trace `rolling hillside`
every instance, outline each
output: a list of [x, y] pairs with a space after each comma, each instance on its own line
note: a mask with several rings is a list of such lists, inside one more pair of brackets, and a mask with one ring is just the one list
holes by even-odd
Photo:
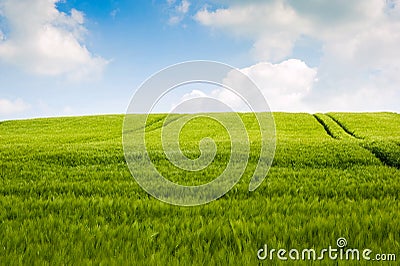
[[[363, 249], [368, 247], [375, 253], [396, 253], [400, 258], [400, 206], [399, 202], [400, 180], [400, 115], [395, 113], [346, 113], [310, 114], [274, 113], [277, 137], [275, 157], [267, 177], [257, 190], [249, 193], [248, 185], [258, 159], [257, 149], [260, 145], [251, 115], [241, 114], [251, 140], [250, 157], [245, 173], [237, 185], [223, 197], [208, 204], [194, 207], [178, 207], [161, 202], [146, 193], [132, 177], [126, 164], [122, 144], [122, 127], [124, 116], [116, 115], [39, 119], [0, 122], [0, 264], [52, 264], [124, 263], [149, 265], [173, 263], [192, 264], [258, 264], [257, 251], [265, 245], [275, 248], [325, 248], [330, 245], [334, 246], [338, 237], [345, 237], [350, 247]], [[159, 138], [166, 115], [158, 114], [150, 117], [146, 126], [149, 154], [153, 162], [168, 179], [187, 185], [197, 185], [209, 181], [212, 176], [219, 174], [226, 165], [230, 146], [229, 137], [218, 125], [207, 121], [193, 120], [192, 124], [182, 129], [180, 140], [185, 156], [196, 159], [201, 153], [198, 142], [207, 135], [217, 142], [217, 157], [204, 171], [192, 174], [173, 167], [166, 160]], [[324, 264], [337, 265], [335, 261], [325, 260]], [[176, 115], [176, 122], [186, 115]], [[165, 127], [173, 127], [173, 122]]]

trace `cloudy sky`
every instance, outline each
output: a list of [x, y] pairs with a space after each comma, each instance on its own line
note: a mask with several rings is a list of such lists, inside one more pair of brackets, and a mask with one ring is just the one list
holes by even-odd
[[[188, 0], [140, 0], [134, 1], [118, 0], [0, 0], [0, 120], [35, 117], [113, 113], [124, 113], [134, 92], [150, 75], [170, 65], [189, 60], [209, 60], [223, 62], [240, 69], [254, 80], [266, 98], [273, 111], [393, 111], [400, 112], [400, 0], [370, 0], [366, 1], [276, 0], [233, 1], [223, 0], [196, 1]], [[210, 96], [235, 104], [235, 99], [229, 98], [222, 89], [214, 88], [210, 90], [192, 86], [172, 95], [159, 107], [158, 111], [168, 111], [182, 100], [198, 96]]]

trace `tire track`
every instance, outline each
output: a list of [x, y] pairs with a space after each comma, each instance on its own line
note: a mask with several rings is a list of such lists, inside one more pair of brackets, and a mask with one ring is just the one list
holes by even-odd
[[318, 113], [313, 115], [318, 122], [318, 123], [322, 125], [327, 134], [334, 139], [339, 140], [345, 140], [343, 139], [350, 140], [354, 140], [354, 136], [353, 136], [349, 134], [336, 122], [329, 116], [326, 114]]
[[336, 118], [330, 114], [326, 114], [326, 116], [327, 116], [333, 120], [338, 126], [342, 128], [344, 132], [345, 132], [352, 137], [360, 140], [363, 139], [362, 137], [358, 136], [353, 132], [355, 131], [352, 131]]
[[321, 117], [317, 114], [313, 114], [314, 118], [316, 119], [318, 123], [322, 125], [327, 134], [334, 139], [341, 139], [333, 133], [329, 127]]
[[148, 125], [146, 125], [146, 129], [158, 123], [160, 124], [159, 125], [155, 127], [145, 131], [147, 132], [151, 132], [161, 128], [164, 127], [168, 126], [168, 125], [177, 120], [186, 116], [187, 115], [176, 114], [176, 117], [172, 118], [167, 121], [163, 123], [159, 123], [160, 122], [165, 120], [168, 116], [169, 115], [166, 115], [160, 119]]
[[398, 149], [398, 145], [396, 145], [396, 143], [390, 141], [385, 143], [383, 142], [377, 142], [373, 141], [373, 142], [363, 144], [362, 147], [368, 150], [385, 165], [392, 167], [394, 167], [400, 170], [400, 149]]
[[326, 114], [326, 116], [330, 118], [349, 136], [359, 141], [359, 146], [368, 151], [384, 165], [391, 167], [396, 167], [394, 168], [400, 169], [400, 152], [393, 148], [400, 143], [390, 142], [392, 141], [386, 142], [382, 142], [378, 143], [374, 141], [367, 140], [363, 137], [357, 135], [352, 131], [343, 123], [339, 119], [335, 118], [332, 114]]

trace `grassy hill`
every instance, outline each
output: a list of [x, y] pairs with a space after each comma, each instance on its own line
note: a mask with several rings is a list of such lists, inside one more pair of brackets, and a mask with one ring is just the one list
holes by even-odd
[[[239, 183], [223, 197], [208, 204], [194, 207], [182, 207], [166, 204], [148, 195], [136, 182], [131, 175], [125, 161], [122, 144], [122, 125], [124, 116], [118, 115], [42, 119], [0, 122], [0, 264], [106, 264], [168, 264], [180, 262], [184, 264], [258, 264], [257, 251], [266, 244], [274, 249], [309, 248], [321, 249], [336, 245], [338, 237], [346, 237], [349, 247], [362, 249], [369, 248], [374, 253], [397, 253], [400, 260], [400, 206], [399, 202], [400, 180], [400, 115], [395, 113], [354, 113], [302, 114], [274, 113], [277, 136], [277, 144], [274, 161], [267, 177], [259, 188], [253, 192], [247, 191], [251, 172], [258, 160], [257, 154], [251, 150], [248, 167]], [[226, 152], [230, 144], [227, 135], [217, 134], [221, 129], [204, 121], [194, 121], [190, 127], [183, 128], [180, 138], [185, 155], [193, 159], [200, 155], [199, 140], [206, 135], [213, 137], [219, 147], [216, 158], [208, 169], [196, 175], [190, 175], [168, 165], [158, 138], [166, 115], [152, 115], [146, 128], [149, 135], [150, 155], [155, 164], [170, 180], [190, 185], [204, 183], [215, 173], [219, 173], [226, 163]], [[256, 132], [252, 132], [252, 119], [242, 114], [253, 148], [259, 146]], [[337, 265], [335, 261], [325, 260], [324, 264]], [[177, 115], [177, 121], [185, 115]]]

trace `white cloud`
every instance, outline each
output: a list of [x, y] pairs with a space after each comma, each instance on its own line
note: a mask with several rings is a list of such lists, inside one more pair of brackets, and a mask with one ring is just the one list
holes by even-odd
[[190, 2], [186, 0], [182, 0], [181, 4], [180, 5], [176, 7], [177, 12], [184, 14], [185, 14], [189, 11], [190, 3]]
[[190, 92], [183, 95], [179, 100], [178, 104], [172, 104], [172, 108], [168, 112], [179, 113], [196, 113], [219, 112], [231, 112], [232, 110], [239, 111], [251, 111], [242, 100], [241, 98], [234, 93], [229, 90], [220, 88], [209, 91], [203, 91], [200, 89], [194, 89]]
[[[252, 79], [258, 87], [266, 99], [272, 111], [309, 111], [307, 106], [303, 102], [304, 98], [311, 93], [312, 87], [315, 81], [317, 72], [316, 69], [310, 68], [302, 61], [294, 59], [288, 60], [278, 64], [274, 64], [266, 62], [259, 63], [249, 67], [241, 69], [241, 71]], [[243, 101], [231, 92], [224, 90], [219, 93], [217, 97], [224, 101], [231, 102], [237, 109]], [[241, 82], [240, 78], [233, 76], [229, 76], [224, 80], [224, 84], [228, 86], [240, 86]]]
[[185, 17], [185, 16], [188, 12], [191, 4], [190, 2], [186, 0], [182, 0], [179, 5], [175, 5], [176, 1], [174, 0], [167, 0], [167, 4], [170, 6], [174, 6], [173, 10], [171, 12], [168, 22], [171, 25], [175, 25], [181, 22]]
[[31, 106], [23, 101], [24, 100], [18, 99], [14, 100], [14, 101], [6, 99], [0, 99], [0, 115], [10, 115], [18, 113], [20, 113], [29, 109], [30, 107]]
[[[346, 43], [353, 40], [356, 35], [377, 25], [387, 26], [387, 19], [389, 15], [385, 13], [385, 0], [355, 1], [340, 0], [336, 1], [323, 1], [315, 0], [305, 1], [283, 0], [269, 1], [249, 1], [237, 3], [227, 8], [218, 9], [214, 11], [202, 10], [195, 15], [195, 19], [203, 25], [229, 32], [237, 36], [243, 36], [253, 39], [254, 43], [253, 51], [256, 59], [260, 61], [280, 61], [290, 56], [296, 41], [300, 36], [305, 35], [321, 40], [328, 45]], [[397, 8], [392, 8], [389, 13], [393, 13]]]
[[[230, 34], [235, 37], [246, 38], [253, 40], [253, 47], [251, 53], [258, 62], [268, 62], [279, 63], [292, 57], [293, 51], [297, 40], [303, 36], [307, 36], [322, 43], [321, 54], [310, 50], [308, 55], [301, 59], [307, 63], [307, 56], [320, 57], [316, 77], [318, 82], [303, 84], [303, 89], [311, 84], [312, 90], [305, 94], [301, 92], [297, 97], [295, 92], [288, 94], [283, 90], [279, 89], [272, 90], [285, 98], [291, 95], [287, 101], [292, 102], [295, 110], [305, 108], [304, 104], [311, 110], [321, 111], [328, 109], [350, 110], [356, 108], [383, 110], [387, 108], [393, 111], [393, 96], [400, 96], [400, 76], [398, 75], [400, 67], [400, 50], [397, 46], [400, 42], [400, 3], [396, 1], [375, 0], [365, 1], [349, 1], [345, 0], [327, 1], [311, 0], [307, 1], [287, 0], [271, 0], [269, 1], [234, 1], [226, 7], [211, 11], [204, 9], [197, 12], [195, 20], [205, 26]], [[270, 84], [270, 78], [267, 72], [258, 77], [258, 84]], [[291, 80], [300, 78], [296, 72], [286, 71], [286, 79]], [[281, 105], [285, 106], [277, 95], [267, 95], [270, 103], [272, 98]], [[280, 80], [283, 87], [293, 87], [284, 80]], [[256, 64], [249, 69], [255, 70], [261, 67]], [[301, 95], [301, 105], [296, 106]], [[400, 111], [398, 103], [394, 108]]]
[[201, 112], [203, 107], [200, 105], [198, 101], [196, 105], [193, 105], [193, 101], [190, 105], [185, 104], [185, 102], [196, 99], [207, 98], [208, 96], [207, 94], [200, 90], [195, 89], [190, 92], [186, 93], [182, 96], [177, 104], [172, 104], [172, 106], [169, 112], [178, 112], [176, 113], [183, 112], [181, 113]]
[[65, 74], [74, 79], [79, 79], [89, 77], [100, 74], [107, 62], [106, 60], [98, 56], [93, 55], [83, 43], [87, 30], [84, 26], [85, 19], [83, 13], [77, 10], [72, 9], [69, 15], [65, 13], [58, 11], [55, 5], [60, 0], [22, 0], [18, 1], [8, 0], [0, 0], [0, 14], [7, 22], [7, 29], [8, 33], [5, 40], [0, 42], [0, 59], [8, 64], [12, 64], [34, 73], [44, 75], [60, 75]]
[[[276, 111], [310, 111], [304, 100], [311, 92], [316, 78], [317, 70], [309, 67], [301, 60], [291, 59], [277, 64], [264, 62], [245, 68], [239, 70], [252, 79], [266, 99], [271, 110]], [[191, 111], [206, 112], [211, 110], [216, 111], [223, 111], [227, 108], [221, 108], [221, 103], [236, 111], [252, 111], [245, 101], [250, 99], [243, 99], [237, 94], [226, 88], [219, 87], [209, 92], [202, 91], [196, 89], [183, 95], [180, 99], [179, 104], [173, 106], [172, 110], [183, 103], [193, 99], [200, 99], [197, 101], [192, 101], [184, 107]], [[229, 88], [244, 88], [248, 84], [247, 79], [243, 80], [244, 76], [233, 70], [223, 81], [223, 85]], [[211, 101], [204, 98], [211, 98], [216, 100]]]
[[195, 19], [202, 24], [216, 29], [220, 29], [228, 32], [240, 37], [246, 37], [254, 40], [253, 54], [259, 61], [279, 61], [290, 55], [294, 43], [299, 35], [299, 32], [305, 32], [309, 31], [309, 22], [298, 15], [292, 7], [283, 1], [267, 1], [269, 2], [235, 5], [229, 8], [212, 11], [205, 9], [199, 12], [195, 15]]

